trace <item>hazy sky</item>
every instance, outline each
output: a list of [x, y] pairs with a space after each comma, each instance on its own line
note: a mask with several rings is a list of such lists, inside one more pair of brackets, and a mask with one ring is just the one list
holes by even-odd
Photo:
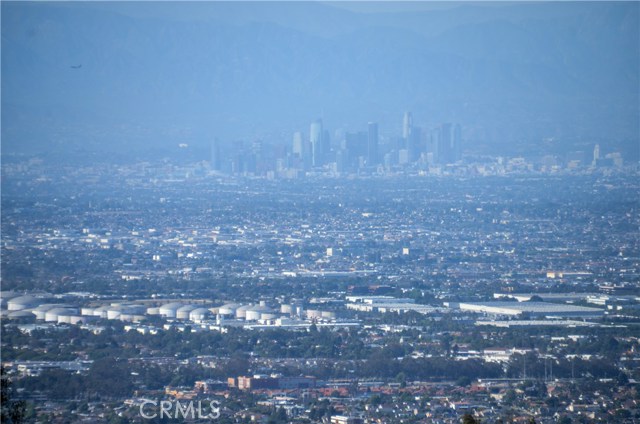
[[437, 2], [354, 2], [342, 3], [298, 2], [2, 2], [2, 151], [60, 149], [78, 145], [89, 148], [175, 144], [176, 140], [205, 145], [218, 136], [226, 143], [259, 139], [272, 142], [289, 142], [293, 131], [308, 131], [310, 121], [323, 116], [328, 129], [363, 130], [369, 121], [377, 121], [383, 137], [399, 133], [404, 110], [412, 110], [416, 124], [426, 129], [444, 122], [461, 122], [466, 138], [477, 145], [537, 143], [551, 137], [566, 144], [596, 141], [636, 148], [639, 137], [638, 82], [639, 57], [638, 2]]
[[449, 1], [381, 1], [353, 0], [352, 1], [326, 2], [321, 2], [329, 5], [355, 12], [368, 13], [410, 12], [411, 11], [430, 11], [456, 8], [462, 5], [481, 5], [485, 7], [501, 7], [516, 3], [507, 1], [497, 2], [489, 2], [480, 0], [463, 2]]

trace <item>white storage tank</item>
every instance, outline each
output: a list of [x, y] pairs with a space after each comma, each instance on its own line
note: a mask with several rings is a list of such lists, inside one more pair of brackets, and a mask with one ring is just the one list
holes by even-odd
[[18, 311], [9, 312], [7, 315], [7, 319], [12, 319], [24, 321], [35, 321], [36, 317], [32, 311], [26, 310], [22, 310]]
[[167, 318], [176, 318], [176, 313], [179, 308], [183, 306], [183, 304], [178, 302], [173, 302], [161, 306], [159, 309], [159, 314], [164, 317]]
[[277, 314], [273, 312], [264, 312], [260, 314], [260, 319], [266, 321], [270, 320], [274, 320], [279, 317], [279, 314]]
[[260, 319], [260, 311], [248, 310], [245, 316], [245, 319], [248, 321], [255, 321]]
[[282, 304], [280, 307], [280, 312], [283, 314], [291, 314], [293, 310], [292, 306], [289, 304]]
[[322, 318], [327, 319], [335, 319], [336, 317], [336, 313], [332, 311], [322, 311], [321, 314]]
[[58, 318], [57, 322], [61, 324], [71, 324], [71, 318], [78, 315], [70, 314], [61, 314], [57, 316], [59, 317]]
[[270, 308], [266, 306], [262, 306], [258, 305], [251, 308], [246, 311], [246, 318], [244, 318], [248, 321], [256, 321], [261, 319], [261, 315], [264, 313], [272, 313], [274, 312]]
[[235, 303], [229, 303], [219, 307], [218, 313], [223, 316], [227, 316], [234, 315], [236, 310], [240, 305]]
[[176, 318], [179, 319], [184, 320], [188, 320], [190, 315], [190, 312], [197, 308], [197, 306], [193, 305], [185, 305], [176, 310]]
[[81, 315], [86, 316], [93, 316], [94, 314], [94, 308], [87, 307], [83, 307], [82, 309], [81, 307]]
[[3, 308], [7, 308], [8, 304], [7, 302], [12, 299], [17, 297], [21, 295], [20, 294], [13, 291], [0, 291], [0, 308], [5, 309]]
[[68, 308], [63, 308], [58, 307], [50, 309], [46, 312], [45, 317], [45, 321], [50, 322], [58, 322], [59, 316], [63, 315], [70, 315], [77, 314], [78, 311], [76, 309]]
[[253, 305], [242, 305], [236, 309], [235, 314], [236, 318], [241, 319], [246, 319], [246, 315], [247, 311], [253, 307]]
[[42, 299], [36, 298], [30, 295], [23, 295], [25, 296], [20, 296], [10, 299], [7, 303], [9, 311], [14, 311], [26, 309], [35, 307], [40, 304], [43, 303]]
[[87, 322], [87, 317], [80, 316], [76, 315], [72, 315], [71, 317], [70, 315], [70, 319], [69, 323], [73, 325], [75, 325], [85, 323]]
[[110, 308], [111, 307], [107, 305], [103, 305], [94, 309], [94, 316], [105, 319], [107, 318], [107, 312]]
[[213, 315], [211, 311], [209, 309], [205, 308], [197, 308], [193, 310], [192, 310], [189, 315], [189, 320], [195, 322], [200, 322], [205, 320], [209, 318]]
[[144, 305], [134, 304], [129, 304], [125, 305], [122, 305], [126, 308], [126, 312], [130, 314], [143, 314], [145, 313], [147, 309]]
[[[146, 309], [139, 305], [131, 304], [133, 305], [125, 304], [114, 306], [110, 308], [108, 312], [114, 311], [113, 313], [116, 317], [112, 319], [122, 319], [121, 316], [124, 315], [128, 315], [132, 316], [136, 313], [143, 313]], [[116, 311], [120, 314], [115, 313]]]
[[44, 320], [45, 318], [46, 312], [54, 308], [59, 307], [68, 307], [71, 305], [63, 304], [42, 304], [31, 310], [31, 313], [39, 320]]
[[306, 311], [306, 315], [308, 319], [317, 319], [322, 317], [322, 312], [318, 310], [314, 310], [310, 309]]
[[118, 319], [122, 313], [125, 308], [124, 307], [120, 305], [115, 305], [117, 306], [112, 306], [107, 309], [107, 319], [111, 320]]

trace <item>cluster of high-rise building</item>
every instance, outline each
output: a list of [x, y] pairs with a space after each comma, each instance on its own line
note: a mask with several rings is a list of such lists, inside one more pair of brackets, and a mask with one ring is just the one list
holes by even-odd
[[444, 164], [453, 163], [461, 159], [461, 125], [446, 123], [425, 131], [413, 124], [412, 112], [405, 112], [403, 120], [402, 136], [380, 139], [378, 122], [369, 122], [364, 130], [353, 132], [345, 132], [338, 142], [332, 144], [329, 132], [323, 128], [322, 120], [318, 119], [311, 124], [307, 143], [302, 132], [294, 133], [291, 151], [287, 155], [287, 159], [283, 165], [287, 168], [307, 169], [325, 166], [333, 167], [337, 172], [353, 171], [381, 166], [388, 168], [419, 162], [426, 164]]
[[401, 136], [381, 137], [378, 122], [370, 122], [361, 131], [343, 132], [333, 139], [320, 118], [311, 122], [308, 134], [301, 131], [294, 132], [291, 141], [269, 153], [264, 151], [262, 142], [255, 142], [249, 147], [242, 147], [236, 152], [223, 155], [220, 143], [216, 138], [211, 146], [211, 169], [227, 173], [261, 173], [268, 170], [297, 172], [328, 169], [337, 172], [356, 172], [366, 170], [373, 171], [381, 167], [388, 169], [395, 167], [403, 167], [418, 163], [423, 165], [452, 164], [462, 159], [461, 128], [459, 124], [445, 123], [430, 129], [425, 129], [414, 126], [412, 112], [405, 112], [403, 121]]
[[311, 122], [307, 132], [300, 130], [288, 135], [280, 135], [275, 141], [258, 139], [250, 143], [239, 141], [232, 143], [223, 143], [217, 138], [211, 143], [210, 158], [205, 162], [199, 162], [201, 174], [211, 171], [219, 174], [291, 179], [305, 176], [384, 175], [406, 174], [442, 176], [447, 175], [464, 176], [533, 173], [543, 174], [609, 172], [622, 169], [625, 164], [622, 153], [618, 151], [602, 151], [600, 144], [595, 144], [592, 151], [579, 148], [555, 153], [544, 149], [512, 157], [484, 155], [472, 147], [463, 149], [462, 126], [458, 123], [444, 123], [422, 127], [415, 125], [412, 112], [404, 112], [401, 128], [397, 133], [380, 131], [379, 123], [371, 121], [357, 130], [327, 129], [321, 117]]

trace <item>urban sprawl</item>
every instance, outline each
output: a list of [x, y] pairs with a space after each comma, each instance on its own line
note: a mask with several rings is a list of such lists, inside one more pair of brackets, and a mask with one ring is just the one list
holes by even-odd
[[[1, 294], [3, 410], [28, 422], [71, 423], [182, 422], [210, 422], [233, 423], [551, 423], [639, 423], [640, 337], [640, 226], [638, 165], [596, 143], [562, 155], [544, 152], [534, 157], [493, 157], [468, 154], [462, 125], [443, 124], [422, 132], [405, 113], [401, 135], [380, 137], [375, 122], [364, 131], [330, 137], [321, 120], [312, 122], [308, 135], [296, 131], [284, 147], [254, 142], [238, 149], [214, 140], [204, 158], [184, 160], [189, 144], [176, 145], [176, 156], [150, 161], [71, 163], [34, 155], [2, 156], [2, 290]], [[217, 406], [216, 413], [203, 417], [182, 406], [195, 401]]]

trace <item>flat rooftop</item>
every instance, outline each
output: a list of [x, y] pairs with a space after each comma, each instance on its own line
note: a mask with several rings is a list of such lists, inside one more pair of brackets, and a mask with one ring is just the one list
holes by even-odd
[[475, 326], [491, 326], [508, 328], [509, 327], [525, 327], [546, 326], [569, 327], [602, 327], [602, 325], [597, 323], [572, 320], [502, 320], [498, 321], [476, 321]]
[[512, 298], [521, 302], [528, 301], [533, 297], [536, 296], [540, 298], [544, 301], [575, 301], [585, 299], [590, 297], [602, 295], [598, 293], [494, 293], [494, 299], [505, 298]]
[[519, 315], [525, 313], [540, 315], [573, 315], [577, 316], [586, 315], [595, 315], [604, 314], [604, 309], [566, 304], [542, 302], [509, 302], [491, 301], [489, 302], [480, 302], [460, 303], [460, 309], [464, 310], [506, 315]]

